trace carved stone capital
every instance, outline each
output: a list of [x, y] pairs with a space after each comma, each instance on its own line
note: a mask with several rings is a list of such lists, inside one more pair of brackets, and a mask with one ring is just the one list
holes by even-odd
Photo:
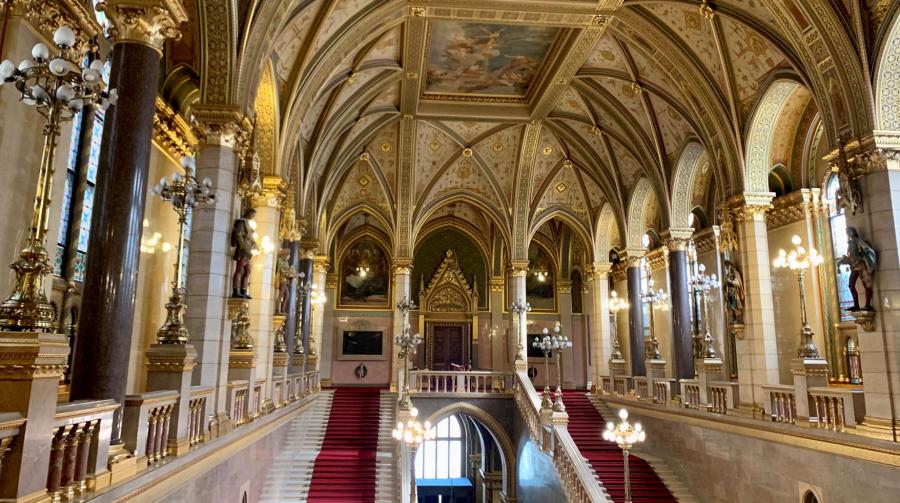
[[502, 292], [504, 288], [505, 282], [502, 277], [491, 277], [489, 287], [491, 292]]
[[528, 261], [513, 261], [508, 271], [511, 277], [526, 277], [529, 269], [528, 266], [529, 265]]
[[314, 259], [314, 271], [323, 274], [327, 274], [328, 272], [330, 261], [329, 257], [326, 255], [316, 255]]
[[587, 272], [595, 279], [603, 279], [607, 277], [610, 272], [612, 268], [612, 264], [608, 262], [594, 262], [590, 267]]
[[105, 13], [111, 24], [109, 31], [116, 43], [123, 42], [144, 44], [151, 47], [161, 54], [166, 39], [173, 39], [178, 40], [181, 36], [180, 25], [188, 20], [188, 14], [180, 0], [108, 0], [97, 5], [97, 10]]
[[729, 199], [727, 204], [737, 221], [741, 222], [748, 221], [764, 221], [766, 212], [772, 207], [771, 202], [775, 194], [766, 192], [768, 193], [746, 193], [735, 196]]
[[318, 240], [314, 239], [307, 238], [300, 241], [300, 251], [301, 259], [307, 259], [314, 260], [319, 248], [319, 244]]
[[685, 251], [687, 248], [693, 234], [693, 229], [689, 228], [671, 228], [663, 233], [662, 240], [670, 251]]
[[250, 122], [240, 111], [237, 106], [197, 104], [190, 109], [196, 124], [196, 129], [198, 137], [203, 144], [221, 146], [235, 150], [239, 150], [244, 142], [250, 128]]
[[392, 265], [393, 275], [410, 275], [412, 272], [412, 259], [404, 257], [405, 258], [397, 258], [393, 260]]

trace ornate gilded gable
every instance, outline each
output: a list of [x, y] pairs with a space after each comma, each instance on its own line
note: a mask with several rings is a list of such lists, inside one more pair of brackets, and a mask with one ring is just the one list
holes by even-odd
[[420, 288], [420, 305], [424, 307], [426, 311], [435, 312], [473, 312], [477, 310], [478, 300], [477, 288], [471, 287], [461, 271], [456, 255], [453, 250], [448, 250], [442, 262], [428, 284], [427, 288]]

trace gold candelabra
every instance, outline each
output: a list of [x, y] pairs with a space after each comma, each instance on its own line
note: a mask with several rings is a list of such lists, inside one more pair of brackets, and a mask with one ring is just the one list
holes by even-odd
[[649, 305], [649, 321], [650, 339], [648, 359], [657, 360], [663, 359], [659, 350], [659, 343], [656, 337], [655, 330], [654, 312], [656, 304], [664, 302], [668, 299], [668, 294], [661, 289], [654, 289], [654, 279], [648, 278], [648, 290], [642, 296], [642, 301]]
[[422, 341], [419, 333], [411, 334], [409, 319], [409, 312], [416, 307], [414, 303], [405, 297], [396, 306], [398, 310], [401, 314], [403, 326], [400, 334], [396, 335], [394, 342], [401, 350], [398, 356], [403, 360], [403, 383], [401, 389], [399, 400], [399, 407], [403, 410], [414, 410], [411, 402], [409, 388], [409, 359], [412, 352]]
[[526, 319], [527, 313], [531, 311], [530, 303], [525, 302], [522, 298], [510, 305], [510, 311], [518, 317], [519, 322], [518, 333], [516, 334], [517, 344], [517, 351], [515, 359], [516, 362], [526, 362], [525, 351], [520, 335], [523, 330], [527, 320]]
[[801, 308], [801, 342], [797, 352], [799, 358], [819, 359], [820, 355], [813, 339], [814, 333], [808, 323], [805, 293], [805, 275], [807, 270], [812, 270], [823, 262], [823, 258], [814, 247], [807, 250], [802, 244], [802, 240], [798, 235], [794, 235], [791, 240], [794, 247], [789, 253], [782, 248], [773, 262], [774, 267], [778, 269], [789, 269], [795, 272], [797, 276], [800, 294]]
[[205, 177], [200, 183], [195, 178], [195, 162], [193, 157], [184, 156], [181, 163], [185, 174], [174, 173], [170, 183], [164, 176], [152, 191], [164, 201], [171, 203], [178, 217], [178, 242], [176, 250], [175, 275], [172, 285], [172, 293], [166, 305], [167, 319], [157, 334], [157, 341], [162, 344], [186, 344], [188, 340], [188, 331], [184, 323], [184, 314], [186, 310], [185, 297], [184, 259], [185, 227], [194, 207], [198, 204], [212, 202], [216, 199], [211, 180]]
[[693, 275], [689, 283], [693, 290], [700, 294], [703, 310], [702, 320], [704, 325], [703, 348], [702, 357], [708, 359], [713, 359], [718, 357], [715, 350], [710, 330], [708, 309], [709, 295], [710, 291], [720, 287], [720, 283], [715, 274], [709, 275], [705, 273], [705, 265], [699, 264], [697, 273]]
[[628, 413], [626, 409], [620, 409], [619, 414], [620, 421], [617, 425], [611, 421], [606, 423], [606, 429], [603, 433], [603, 438], [608, 441], [616, 442], [623, 452], [624, 462], [625, 496], [625, 503], [632, 503], [630, 483], [629, 460], [630, 451], [635, 444], [643, 442], [646, 438], [646, 434], [640, 423], [631, 424], [627, 421]]
[[612, 338], [612, 352], [609, 360], [621, 360], [623, 357], [618, 339], [617, 318], [619, 311], [626, 310], [630, 307], [628, 301], [618, 296], [618, 293], [614, 290], [612, 290], [609, 295], [609, 310], [613, 327], [616, 327], [616, 332]]
[[46, 246], [54, 169], [54, 161], [60, 124], [73, 118], [86, 106], [98, 105], [104, 110], [116, 103], [117, 95], [116, 90], [104, 91], [102, 78], [103, 62], [95, 59], [86, 69], [79, 66], [84, 54], [75, 50], [76, 34], [64, 25], [54, 32], [54, 53], [42, 42], [32, 48], [32, 58], [23, 60], [18, 66], [8, 59], [0, 63], [0, 84], [12, 83], [18, 92], [20, 101], [35, 108], [44, 118], [42, 153], [30, 229], [18, 259], [11, 266], [17, 276], [14, 290], [0, 306], [0, 329], [20, 331], [52, 331], [55, 324], [56, 312], [47, 299], [45, 291], [45, 278], [52, 271]]

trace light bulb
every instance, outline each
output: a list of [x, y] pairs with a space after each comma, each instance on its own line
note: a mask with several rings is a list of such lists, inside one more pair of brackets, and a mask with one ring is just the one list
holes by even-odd
[[698, 267], [699, 270], [702, 274], [705, 270], [705, 265], [701, 263]]
[[173, 183], [176, 183], [180, 181], [182, 177], [181, 177], [180, 173], [176, 172], [175, 174], [174, 172], [172, 179], [173, 179]]
[[90, 69], [95, 71], [98, 73], [102, 73], [104, 66], [104, 62], [99, 59], [95, 59], [90, 63], [89, 67]]
[[204, 177], [202, 181], [202, 185], [207, 188], [212, 187], [212, 182], [210, 178], [208, 177]]
[[29, 59], [24, 59], [26, 60], [21, 61], [19, 65], [18, 66], [19, 71], [24, 72], [28, 70], [34, 66], [35, 64], [33, 60]]
[[626, 409], [620, 409], [618, 415], [623, 421], [627, 419], [628, 417], [628, 413]]
[[641, 423], [636, 423], [634, 426], [635, 431], [639, 432], [642, 430], [642, 426]]
[[45, 44], [41, 43], [36, 43], [32, 50], [32, 57], [38, 60], [47, 59], [50, 53], [48, 48]]
[[611, 431], [614, 430], [615, 426], [613, 422], [612, 421], [608, 421], [606, 424], [606, 428]]
[[90, 68], [83, 71], [82, 77], [85, 82], [89, 84], [94, 84], [100, 80], [100, 73]]
[[117, 89], [111, 89], [108, 91], [108, 95], [107, 99], [110, 105], [114, 105], [117, 103], [118, 95]]
[[79, 98], [80, 99], [76, 99], [70, 100], [68, 104], [70, 109], [74, 111], [74, 112], [78, 112], [82, 110], [84, 105], [84, 104], [83, 100]]
[[801, 239], [799, 235], [795, 235], [791, 238], [791, 242], [795, 245], [799, 245], [801, 243]]
[[38, 84], [35, 84], [31, 90], [32, 96], [38, 101], [49, 101], [50, 96], [44, 88]]
[[11, 60], [7, 59], [0, 63], [0, 77], [4, 80], [11, 78], [15, 74], [16, 68], [15, 64]]
[[76, 36], [73, 30], [66, 26], [61, 26], [55, 31], [53, 38], [55, 44], [63, 48], [69, 48], [75, 45], [76, 41]]
[[167, 252], [168, 252], [172, 249], [172, 245], [168, 242], [164, 242], [162, 245], [162, 251]]

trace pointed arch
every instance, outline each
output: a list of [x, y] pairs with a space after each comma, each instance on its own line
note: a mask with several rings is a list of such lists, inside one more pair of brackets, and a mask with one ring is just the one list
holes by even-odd
[[594, 262], [606, 262], [608, 259], [608, 254], [613, 245], [617, 241], [621, 242], [621, 237], [619, 227], [615, 213], [611, 204], [607, 202], [602, 208], [599, 214], [595, 228], [595, 237], [593, 241], [594, 257]]
[[882, 45], [875, 67], [875, 80], [874, 84], [876, 113], [875, 122], [875, 135], [876, 141], [880, 147], [900, 147], [900, 7], [895, 11], [890, 30]]
[[752, 115], [745, 151], [745, 170], [743, 174], [743, 184], [744, 192], [753, 193], [768, 193], [768, 177], [772, 155], [772, 147], [776, 132], [775, 125], [783, 110], [794, 92], [802, 86], [793, 80], [780, 79], [772, 82], [757, 104]]
[[635, 185], [630, 198], [626, 216], [627, 220], [626, 233], [626, 248], [635, 250], [643, 248], [642, 241], [642, 236], [646, 229], [644, 227], [646, 209], [653, 196], [654, 198], [653, 188], [650, 182], [646, 177], [642, 177]]
[[699, 142], [690, 142], [683, 149], [676, 166], [672, 189], [672, 209], [671, 228], [685, 229], [689, 227], [689, 216], [691, 212], [691, 205], [696, 176], [707, 155], [704, 147]]

